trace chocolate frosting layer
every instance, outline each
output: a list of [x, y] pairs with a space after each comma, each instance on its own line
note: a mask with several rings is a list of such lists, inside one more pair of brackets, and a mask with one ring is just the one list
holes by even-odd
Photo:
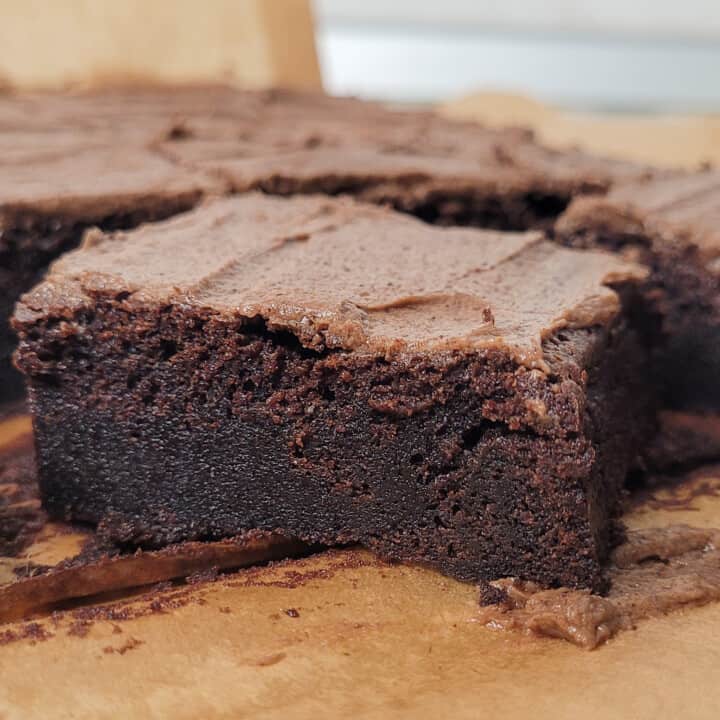
[[169, 136], [160, 145], [167, 154], [188, 165], [213, 170], [242, 191], [272, 185], [274, 191], [296, 183], [315, 183], [336, 192], [352, 192], [367, 184], [379, 185], [376, 196], [391, 198], [406, 189], [381, 187], [382, 179], [390, 182], [401, 180], [419, 186], [413, 191], [428, 194], [465, 190], [474, 186], [480, 191], [556, 193], [570, 195], [576, 192], [607, 189], [612, 183], [647, 176], [647, 169], [633, 164], [592, 157], [578, 151], [557, 152], [537, 145], [531, 132], [518, 128], [492, 129], [467, 122], [448, 121], [430, 112], [391, 111], [375, 103], [284, 91], [245, 94], [247, 108], [238, 108], [230, 124], [225, 115], [201, 118], [188, 115], [179, 135]]
[[697, 528], [684, 525], [671, 526], [631, 531], [625, 543], [616, 548], [611, 559], [609, 574], [612, 585], [608, 597], [593, 595], [586, 591], [563, 588], [546, 590], [532, 583], [524, 583], [516, 579], [504, 579], [492, 582], [485, 590], [486, 595], [492, 594], [489, 604], [480, 610], [481, 621], [494, 629], [516, 629], [526, 633], [562, 638], [589, 650], [598, 646], [620, 631], [634, 628], [637, 621], [693, 606], [703, 605], [720, 599], [720, 530], [708, 528]]
[[133, 201], [149, 197], [170, 198], [185, 194], [201, 195], [217, 184], [197, 173], [180, 168], [156, 154], [140, 148], [127, 148], [113, 149], [102, 147], [87, 148], [69, 153], [48, 143], [33, 147], [26, 157], [10, 164], [0, 163], [0, 221], [15, 212], [26, 209], [47, 213], [59, 213], [66, 217], [88, 215], [92, 217], [107, 215]]
[[611, 232], [647, 238], [658, 244], [689, 244], [694, 246], [709, 269], [720, 275], [720, 170], [707, 170], [695, 173], [680, 173], [656, 177], [649, 181], [619, 184], [605, 197], [588, 197], [576, 199], [558, 223], [559, 233], [568, 235], [589, 228], [601, 227]]
[[619, 298], [607, 284], [640, 280], [644, 271], [609, 254], [578, 252], [549, 243], [536, 233], [505, 233], [431, 227], [407, 216], [344, 199], [309, 196], [284, 199], [252, 194], [210, 202], [186, 215], [128, 233], [105, 235], [91, 231], [82, 248], [55, 262], [47, 280], [24, 297], [17, 310], [17, 322], [30, 323], [44, 315], [62, 317], [83, 306], [97, 293], [129, 293], [127, 303], [186, 303], [210, 308], [221, 314], [264, 319], [270, 328], [289, 330], [309, 349], [337, 348], [380, 353], [504, 348], [520, 363], [543, 368], [542, 340], [561, 328], [609, 324], [619, 311]]

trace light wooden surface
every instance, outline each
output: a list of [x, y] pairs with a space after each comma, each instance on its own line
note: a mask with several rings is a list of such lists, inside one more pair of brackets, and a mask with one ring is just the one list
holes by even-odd
[[263, 87], [273, 85], [318, 89], [321, 85], [315, 48], [309, 0], [121, 0], [0, 0], [0, 83], [19, 88], [50, 88], [133, 82], [232, 82], [251, 87]]

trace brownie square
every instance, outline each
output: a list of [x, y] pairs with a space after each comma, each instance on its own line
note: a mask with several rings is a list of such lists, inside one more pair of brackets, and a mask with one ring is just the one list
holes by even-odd
[[642, 262], [650, 271], [643, 288], [646, 307], [646, 331], [655, 349], [654, 366], [664, 406], [674, 411], [713, 414], [720, 413], [720, 171], [707, 170], [702, 172], [665, 174], [643, 182], [621, 183], [605, 197], [589, 197], [577, 199], [557, 222], [557, 237], [566, 243], [580, 247], [604, 247]]
[[545, 241], [539, 234], [434, 228], [407, 216], [345, 200], [310, 196], [286, 199], [251, 194], [215, 201], [177, 218], [126, 233], [91, 236], [83, 247], [55, 263], [47, 279], [21, 300], [14, 322], [21, 339], [16, 361], [27, 377], [37, 443], [40, 483], [45, 507], [55, 517], [93, 523], [112, 541], [154, 547], [181, 540], [219, 538], [254, 529], [277, 531], [320, 544], [361, 543], [387, 557], [426, 564], [465, 580], [519, 575], [548, 585], [597, 586], [624, 475], [648, 433], [650, 412], [646, 383], [645, 354], [626, 318], [640, 270], [609, 254], [577, 252]]
[[8, 323], [16, 300], [39, 281], [50, 262], [64, 252], [77, 246], [86, 229], [95, 226], [108, 230], [130, 228], [147, 221], [163, 219], [193, 207], [213, 183], [199, 174], [178, 167], [154, 153], [138, 147], [107, 148], [108, 138], [93, 131], [81, 131], [59, 127], [53, 132], [7, 131], [0, 135], [0, 146], [3, 150], [0, 166], [0, 402], [11, 399], [23, 393], [21, 379], [12, 367], [10, 358], [16, 342]]

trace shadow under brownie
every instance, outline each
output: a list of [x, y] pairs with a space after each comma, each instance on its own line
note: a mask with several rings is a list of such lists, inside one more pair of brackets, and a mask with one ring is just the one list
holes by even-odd
[[53, 516], [99, 524], [100, 533], [113, 541], [152, 547], [183, 540], [220, 538], [253, 529], [280, 531], [314, 544], [362, 543], [387, 557], [429, 564], [464, 580], [518, 575], [548, 585], [601, 587], [600, 562], [608, 550], [611, 523], [626, 471], [649, 432], [651, 415], [644, 352], [627, 322], [620, 296], [629, 301], [642, 271], [607, 254], [576, 252], [544, 241], [540, 235], [433, 228], [408, 217], [373, 207], [320, 197], [285, 199], [251, 195], [216, 201], [176, 219], [124, 234], [99, 236], [55, 264], [47, 280], [21, 301], [14, 322], [21, 339], [17, 362], [28, 377], [44, 505]]

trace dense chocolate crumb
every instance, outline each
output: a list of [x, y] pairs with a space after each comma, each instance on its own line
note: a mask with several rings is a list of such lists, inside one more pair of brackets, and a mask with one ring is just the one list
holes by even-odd
[[496, 605], [505, 605], [508, 601], [508, 593], [502, 585], [494, 584], [490, 581], [483, 581], [478, 584], [479, 596], [479, 603], [482, 607]]
[[0, 646], [19, 641], [28, 641], [32, 644], [50, 639], [53, 635], [41, 623], [35, 622], [26, 622], [18, 627], [5, 629], [0, 629]]
[[92, 620], [82, 618], [72, 621], [67, 631], [67, 635], [82, 638], [88, 635], [92, 626]]

